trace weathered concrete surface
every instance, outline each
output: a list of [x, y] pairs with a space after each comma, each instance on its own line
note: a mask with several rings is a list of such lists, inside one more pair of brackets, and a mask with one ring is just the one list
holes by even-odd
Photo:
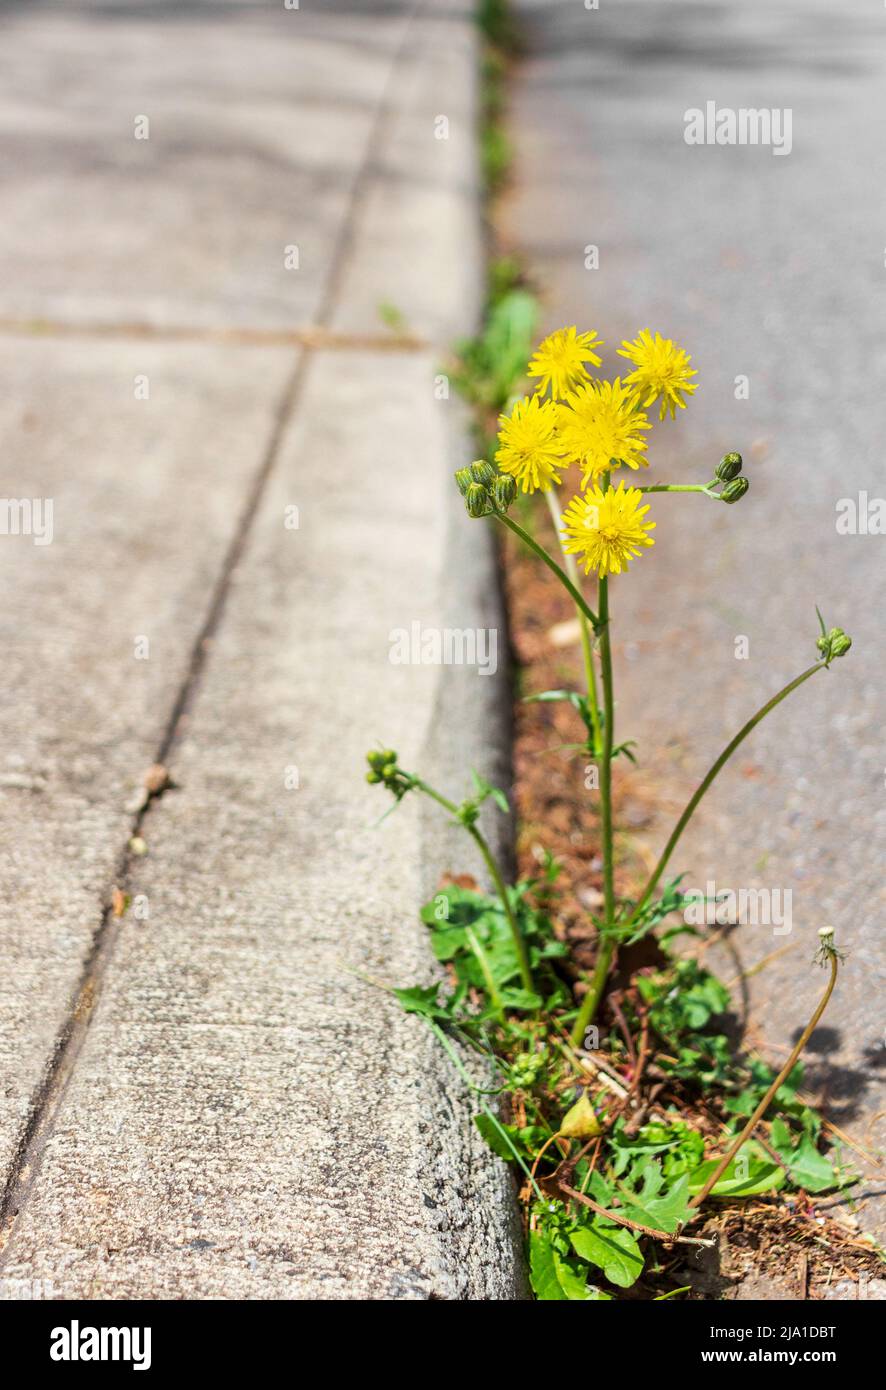
[[[172, 7], [144, 0], [122, 6], [80, 1], [74, 4], [6, 6], [0, 26], [4, 147], [0, 176], [3, 202], [16, 210], [0, 227], [0, 257], [5, 268], [0, 313], [14, 318], [213, 328], [298, 328], [313, 322], [321, 309], [358, 172], [365, 163], [375, 110], [407, 26], [409, 5], [353, 6], [325, 20], [310, 7], [186, 4]], [[298, 268], [285, 264], [289, 247], [298, 248]]]
[[[51, 256], [38, 233], [6, 249], [14, 266], [6, 317], [155, 326], [158, 337], [31, 339], [20, 321], [3, 342], [18, 406], [31, 397], [45, 443], [40, 451], [7, 406], [7, 473], [20, 493], [55, 492], [56, 541], [42, 548], [9, 536], [0, 549], [25, 634], [15, 631], [19, 698], [4, 709], [13, 780], [0, 787], [11, 830], [20, 835], [2, 947], [18, 963], [0, 998], [13, 1066], [4, 1074], [6, 1199], [0, 1279], [49, 1279], [59, 1297], [513, 1298], [523, 1291], [511, 1176], [475, 1137], [463, 1084], [429, 1034], [353, 970], [394, 985], [433, 975], [416, 909], [442, 869], [480, 869], [440, 822], [410, 804], [374, 830], [385, 801], [362, 782], [362, 754], [380, 739], [460, 792], [456, 759], [506, 775], [504, 639], [488, 533], [459, 517], [449, 475], [467, 447], [463, 413], [434, 388], [446, 332], [471, 328], [480, 278], [474, 153], [460, 134], [459, 178], [447, 153], [446, 196], [428, 200], [435, 143], [427, 109], [473, 120], [473, 37], [459, 7], [337, 6], [307, 23], [308, 49], [292, 36], [303, 11], [258, 16], [252, 6], [186, 7], [91, 5], [3, 12], [32, 63], [33, 85], [6, 119], [21, 125], [75, 30], [70, 149], [45, 154], [71, 204], [65, 275], [43, 277]], [[82, 165], [108, 157], [105, 130], [78, 126], [78, 59], [116, 84], [114, 61], [96, 66], [102, 50], [129, 64], [120, 97], [154, 82], [164, 125], [194, 143], [188, 171], [158, 156], [151, 194], [130, 223], [114, 179], [81, 180]], [[309, 151], [329, 199], [299, 203], [307, 238], [325, 257], [305, 290], [276, 293], [276, 244], [288, 218], [292, 140], [277, 131], [281, 160], [251, 169], [261, 188], [218, 190], [225, 150], [254, 141], [263, 70], [275, 74], [266, 133], [281, 112], [298, 125], [306, 83], [328, 146]], [[432, 338], [425, 352], [359, 347], [327, 352], [173, 343], [162, 328], [372, 327], [369, 306], [390, 301]], [[389, 633], [413, 623], [497, 629], [498, 673], [391, 664]], [[401, 282], [396, 261], [359, 260], [378, 231], [378, 181], [396, 169], [404, 181], [425, 137], [429, 159], [414, 171], [417, 200], [435, 219], [426, 237], [403, 184], [390, 230], [411, 270]], [[145, 244], [160, 245], [167, 208], [181, 211], [174, 256], [123, 272], [115, 258], [137, 223]], [[143, 768], [164, 751], [176, 783], [137, 821], [125, 810]], [[138, 897], [141, 916], [104, 911], [114, 885]], [[431, 60], [445, 19], [454, 40], [454, 65]], [[149, 851], [140, 858], [125, 849], [136, 822]], [[151, 660], [135, 662], [131, 642], [150, 634]], [[150, 401], [133, 400], [135, 375], [150, 377]], [[235, 294], [224, 290], [234, 263], [244, 268]]]
[[[386, 360], [339, 353], [314, 361], [295, 425], [286, 439], [172, 769], [180, 789], [163, 797], [143, 824], [150, 853], [131, 869], [130, 890], [149, 899], [150, 920], [123, 922], [98, 1007], [38, 1176], [7, 1249], [9, 1267], [81, 1296], [406, 1297], [505, 1296], [514, 1289], [513, 1252], [505, 1245], [509, 1176], [488, 1162], [471, 1134], [461, 1081], [420, 1026], [352, 970], [389, 984], [428, 980], [432, 972], [415, 909], [424, 889], [419, 808], [408, 802], [378, 830], [372, 824], [387, 807], [377, 789], [361, 786], [361, 756], [377, 739], [394, 740], [406, 766], [420, 765], [436, 708], [437, 668], [390, 664], [390, 629], [444, 622], [445, 524], [428, 525], [428, 511], [445, 513], [445, 423], [429, 389], [433, 359], [417, 355], [401, 362], [393, 382]], [[300, 497], [300, 530], [283, 529], [284, 510]], [[412, 466], [416, 429], [425, 442], [426, 467]], [[377, 437], [385, 439], [385, 464], [379, 467]]]
[[[0, 437], [5, 493], [12, 498], [52, 498], [52, 543], [36, 544], [34, 535], [0, 536], [0, 584], [6, 599], [0, 615], [4, 676], [0, 716], [0, 833], [4, 842], [2, 940], [5, 967], [0, 978], [0, 1169], [7, 1171], [67, 1012], [133, 821], [128, 808], [159, 748], [216, 580], [239, 522], [245, 493], [257, 468], [272, 409], [292, 364], [288, 352], [146, 342], [0, 341]], [[134, 399], [135, 376], [148, 377], [150, 400]]]
[[[707, 798], [673, 860], [694, 885], [792, 891], [792, 932], [776, 936], [771, 925], [745, 925], [732, 938], [736, 954], [719, 964], [726, 979], [790, 942], [793, 948], [749, 981], [753, 1029], [772, 1057], [783, 1056], [813, 1006], [822, 978], [809, 964], [818, 927], [831, 922], [849, 954], [837, 994], [810, 1050], [809, 1088], [826, 1099], [827, 1113], [864, 1144], [884, 1145], [883, 1012], [886, 815], [882, 729], [884, 538], [836, 533], [839, 498], [883, 495], [882, 276], [883, 181], [871, 178], [881, 144], [880, 104], [886, 61], [881, 20], [864, 4], [654, 4], [628, 0], [590, 12], [578, 4], [520, 2], [530, 55], [521, 72], [514, 107], [518, 178], [507, 226], [546, 289], [548, 322], [593, 325], [602, 333], [611, 370], [619, 342], [647, 324], [687, 346], [699, 371], [697, 396], [676, 426], [656, 424], [650, 454], [659, 480], [705, 480], [724, 449], [739, 448], [748, 460], [753, 489], [738, 508], [716, 507], [699, 498], [655, 497], [656, 547], [612, 587], [621, 737], [639, 737], [641, 764], [630, 785], [660, 807], [640, 845], [656, 854], [696, 780], [747, 716], [815, 657], [815, 605], [856, 639], [849, 657], [813, 681], [756, 731]], [[684, 112], [709, 100], [721, 107], [790, 107], [793, 112], [793, 151], [782, 157], [763, 147], [695, 147], [684, 144]], [[871, 1227], [882, 1221], [883, 1203], [871, 1196], [861, 1214]], [[600, 270], [583, 268], [588, 244], [600, 246]], [[749, 376], [750, 399], [735, 399], [735, 377]], [[735, 660], [738, 636], [749, 638], [749, 660]]]

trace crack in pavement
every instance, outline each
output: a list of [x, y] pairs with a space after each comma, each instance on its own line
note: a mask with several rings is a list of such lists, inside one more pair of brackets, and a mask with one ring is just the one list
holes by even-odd
[[79, 322], [50, 319], [23, 319], [0, 316], [0, 336], [64, 338], [82, 337], [104, 339], [147, 339], [155, 341], [210, 343], [265, 347], [283, 346], [301, 347], [314, 351], [359, 350], [369, 352], [421, 352], [431, 346], [426, 339], [406, 332], [372, 333], [354, 333], [332, 330], [319, 322], [300, 329], [277, 329], [257, 327], [212, 327], [189, 325], [158, 325], [145, 322]]

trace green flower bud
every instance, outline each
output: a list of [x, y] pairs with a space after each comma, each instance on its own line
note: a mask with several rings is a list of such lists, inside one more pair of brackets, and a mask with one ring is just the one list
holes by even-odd
[[816, 645], [828, 664], [834, 659], [841, 657], [849, 650], [852, 644], [852, 639], [842, 629], [834, 627], [825, 635], [818, 638]]
[[517, 490], [515, 478], [506, 475], [496, 478], [493, 488], [493, 494], [496, 505], [500, 510], [506, 512], [515, 499]]
[[496, 478], [496, 472], [489, 463], [483, 460], [478, 460], [471, 464], [469, 471], [474, 482], [488, 488], [492, 486]]
[[747, 493], [750, 485], [749, 478], [742, 476], [734, 478], [726, 483], [719, 495], [721, 500], [730, 504], [737, 502]]
[[380, 774], [374, 770], [370, 770], [364, 775], [368, 784], [376, 784], [381, 782], [382, 778]]
[[397, 760], [397, 752], [391, 749], [385, 749], [379, 754], [382, 764], [392, 763], [396, 764]]
[[382, 768], [381, 775], [385, 781], [390, 781], [397, 775], [397, 767], [396, 763], [392, 762], [387, 764]]
[[466, 494], [466, 505], [468, 513], [472, 518], [479, 518], [484, 516], [488, 513], [490, 501], [487, 489], [479, 483], [472, 483], [469, 487]]
[[730, 452], [723, 456], [715, 471], [715, 476], [722, 481], [727, 482], [737, 478], [741, 471], [742, 465], [741, 455], [736, 452]]
[[377, 770], [388, 760], [385, 753], [378, 750], [373, 750], [367, 753], [366, 758], [371, 768]]
[[464, 497], [472, 481], [471, 472], [470, 468], [465, 467], [456, 471], [454, 475], [459, 490]]

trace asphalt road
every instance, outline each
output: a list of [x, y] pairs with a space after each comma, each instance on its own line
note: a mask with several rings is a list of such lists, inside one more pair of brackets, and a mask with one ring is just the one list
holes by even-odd
[[[574, 0], [519, 1], [528, 54], [516, 80], [512, 117], [518, 162], [503, 224], [545, 293], [545, 323], [595, 326], [609, 346], [608, 366], [621, 339], [648, 325], [687, 347], [699, 372], [697, 396], [676, 425], [655, 426], [650, 454], [658, 480], [704, 481], [725, 449], [744, 453], [753, 487], [742, 505], [730, 509], [693, 496], [654, 498], [658, 544], [613, 586], [620, 736], [639, 738], [641, 762], [630, 792], [656, 802], [657, 814], [635, 839], [647, 856], [660, 847], [690, 788], [745, 717], [815, 657], [816, 605], [855, 639], [850, 656], [811, 682], [758, 729], [710, 794], [674, 860], [695, 885], [791, 892], [791, 923], [746, 924], [732, 935], [726, 976], [789, 947], [750, 981], [750, 1031], [774, 1057], [783, 1056], [811, 1010], [822, 980], [809, 963], [818, 927], [832, 923], [848, 957], [837, 995], [810, 1048], [809, 1087], [826, 1100], [827, 1114], [863, 1143], [883, 1144], [886, 1107], [883, 1009], [886, 818], [886, 742], [883, 719], [886, 535], [837, 532], [841, 499], [884, 498], [886, 246], [886, 190], [882, 177], [886, 121], [886, 10], [861, 3], [621, 0], [590, 11]], [[790, 153], [762, 145], [689, 145], [684, 114], [711, 101], [721, 108], [792, 111]], [[884, 1213], [882, 1169], [871, 1176], [861, 1220], [875, 1226]], [[599, 269], [584, 268], [589, 245], [599, 247]]]

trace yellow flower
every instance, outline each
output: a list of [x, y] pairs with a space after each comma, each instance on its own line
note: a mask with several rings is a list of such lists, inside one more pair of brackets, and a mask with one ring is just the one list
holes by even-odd
[[649, 329], [642, 329], [634, 341], [623, 341], [619, 354], [633, 363], [636, 369], [625, 378], [627, 384], [637, 389], [646, 407], [661, 397], [660, 420], [670, 410], [671, 418], [675, 418], [676, 407], [685, 408], [684, 393], [692, 394], [698, 386], [689, 379], [698, 373], [690, 367], [691, 357], [671, 340], [664, 339], [656, 332], [654, 339]]
[[573, 498], [562, 517], [565, 552], [579, 555], [586, 575], [593, 567], [601, 576], [620, 573], [628, 568], [629, 561], [639, 555], [642, 548], [652, 546], [655, 540], [647, 533], [655, 528], [656, 523], [642, 520], [649, 509], [648, 503], [642, 506], [644, 495], [638, 488], [626, 487], [623, 481], [616, 488], [605, 491], [597, 486]]
[[595, 350], [604, 345], [598, 340], [596, 331], [578, 334], [575, 326], [556, 331], [544, 339], [537, 349], [529, 364], [528, 376], [541, 378], [536, 389], [542, 395], [550, 386], [552, 398], [562, 398], [576, 386], [590, 378], [584, 364], [588, 362], [599, 367], [602, 361]]
[[586, 384], [569, 393], [564, 404], [558, 407], [558, 428], [564, 451], [569, 459], [579, 462], [583, 469], [582, 487], [612, 467], [624, 464], [634, 469], [649, 464], [644, 455], [647, 443], [642, 432], [651, 428], [645, 413], [639, 409], [637, 395], [617, 379], [612, 382], [605, 381]]
[[561, 481], [559, 471], [562, 466], [562, 446], [556, 434], [556, 407], [552, 401], [541, 401], [537, 395], [521, 399], [515, 403], [510, 417], [504, 415], [500, 416], [499, 447], [495, 456], [501, 472], [512, 475], [524, 492], [532, 492], [538, 489], [545, 491]]

